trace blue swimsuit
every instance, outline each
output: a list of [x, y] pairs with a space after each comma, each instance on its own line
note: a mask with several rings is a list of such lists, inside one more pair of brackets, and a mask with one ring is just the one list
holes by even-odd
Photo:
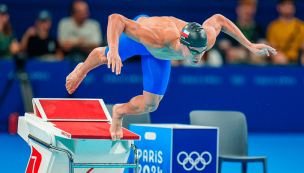
[[[141, 55], [142, 68], [143, 76], [143, 82], [144, 90], [151, 93], [160, 95], [164, 95], [165, 92], [167, 87], [170, 75], [171, 65], [171, 60], [163, 60], [155, 58], [146, 48], [143, 44], [136, 42], [128, 37], [123, 33], [122, 33], [119, 39], [118, 51], [122, 61], [123, 61], [135, 55]], [[133, 19], [135, 22], [138, 18], [143, 17], [150, 17], [146, 15], [140, 15]], [[109, 50], [109, 47], [107, 47], [105, 53], [106, 57]]]

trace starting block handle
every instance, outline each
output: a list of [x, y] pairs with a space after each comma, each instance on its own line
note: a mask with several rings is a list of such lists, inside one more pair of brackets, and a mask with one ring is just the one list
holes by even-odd
[[50, 144], [49, 144], [42, 140], [30, 134], [28, 136], [29, 140], [30, 139], [44, 147], [50, 150], [51, 150], [62, 153], [66, 154], [69, 158], [69, 167], [70, 173], [74, 173], [73, 166], [74, 161], [72, 153], [69, 151], [68, 150], [53, 146]]
[[135, 168], [138, 166], [135, 164], [130, 164], [114, 163], [76, 163], [72, 166], [75, 168]]
[[134, 163], [129, 163], [125, 164], [121, 163], [74, 163], [72, 167], [75, 168], [134, 168], [134, 173], [137, 173], [138, 171], [138, 166], [139, 162], [137, 148], [134, 144], [131, 144], [131, 148], [133, 149], [134, 153]]
[[127, 164], [121, 163], [74, 163], [74, 161], [72, 153], [69, 151], [68, 150], [53, 146], [38, 138], [30, 134], [28, 136], [29, 140], [30, 139], [41, 145], [46, 148], [57, 152], [64, 153], [69, 157], [69, 167], [70, 173], [74, 173], [74, 168], [134, 168], [134, 173], [137, 173], [138, 171], [138, 166], [139, 162], [137, 148], [134, 144], [131, 144], [131, 148], [133, 149], [134, 153], [134, 163], [125, 163]]
[[53, 148], [52, 147], [51, 145], [47, 143], [42, 140], [41, 140], [38, 138], [30, 134], [29, 133], [28, 138], [36, 142], [49, 149], [49, 148]]

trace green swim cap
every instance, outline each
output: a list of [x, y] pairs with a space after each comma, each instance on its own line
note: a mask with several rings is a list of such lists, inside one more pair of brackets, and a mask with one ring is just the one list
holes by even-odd
[[181, 43], [187, 46], [194, 47], [206, 47], [207, 45], [207, 35], [205, 29], [199, 24], [194, 22], [186, 25], [183, 29], [181, 34], [180, 41]]

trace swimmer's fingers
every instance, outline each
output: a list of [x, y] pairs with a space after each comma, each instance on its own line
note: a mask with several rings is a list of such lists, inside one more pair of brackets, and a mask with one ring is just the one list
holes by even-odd
[[277, 53], [275, 49], [267, 45], [263, 44], [253, 44], [253, 45], [250, 49], [253, 53], [260, 54], [267, 54], [265, 55], [270, 56], [269, 52], [267, 51], [269, 51], [275, 55]]
[[253, 52], [256, 54], [265, 54], [265, 50], [263, 49], [258, 49]]
[[267, 49], [264, 49], [267, 56], [269, 57], [270, 55]]
[[122, 65], [121, 61], [117, 61], [116, 64], [116, 75], [120, 74], [121, 70], [121, 65]]
[[108, 58], [108, 67], [110, 70], [111, 66], [112, 60], [109, 56]]
[[265, 48], [263, 48], [258, 52], [262, 54], [267, 54], [265, 55], [270, 56], [268, 50]]
[[112, 65], [112, 71], [114, 74], [116, 64], [115, 60], [113, 60]]
[[267, 45], [263, 45], [262, 51], [264, 49], [265, 49], [269, 51], [273, 54], [276, 55], [277, 53], [275, 49]]
[[120, 73], [121, 75], [121, 69], [123, 66], [122, 62], [120, 65], [119, 75]]

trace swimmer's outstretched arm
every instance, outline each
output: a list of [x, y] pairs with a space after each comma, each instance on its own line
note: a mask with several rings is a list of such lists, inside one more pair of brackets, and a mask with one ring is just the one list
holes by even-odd
[[254, 53], [259, 54], [266, 54], [269, 56], [269, 51], [274, 54], [276, 54], [276, 50], [273, 48], [264, 44], [254, 44], [252, 43], [246, 38], [235, 24], [225, 17], [219, 14], [216, 14], [211, 17], [204, 22], [203, 25], [207, 33], [208, 37], [208, 42], [211, 41], [212, 46], [214, 43], [216, 38], [221, 31], [229, 35], [235, 39], [247, 48]]

